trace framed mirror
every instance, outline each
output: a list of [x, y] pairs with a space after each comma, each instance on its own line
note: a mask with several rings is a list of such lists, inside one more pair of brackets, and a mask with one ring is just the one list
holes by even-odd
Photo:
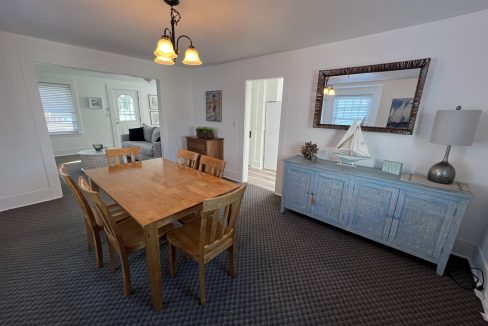
[[324, 70], [319, 71], [313, 128], [348, 129], [353, 121], [361, 121], [361, 127], [363, 131], [383, 132], [412, 135], [430, 61], [430, 57], [423, 59], [364, 66]]

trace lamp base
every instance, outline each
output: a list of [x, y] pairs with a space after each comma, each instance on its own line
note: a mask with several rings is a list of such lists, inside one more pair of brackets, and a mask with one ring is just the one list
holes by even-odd
[[455, 169], [448, 161], [442, 161], [435, 164], [429, 169], [427, 179], [433, 182], [443, 184], [452, 184], [455, 178]]

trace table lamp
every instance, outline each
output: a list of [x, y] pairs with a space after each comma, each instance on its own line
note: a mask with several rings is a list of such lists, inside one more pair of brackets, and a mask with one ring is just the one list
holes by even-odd
[[481, 114], [481, 110], [461, 110], [461, 106], [457, 106], [455, 110], [438, 110], [436, 113], [430, 141], [433, 143], [447, 145], [445, 155], [442, 161], [435, 164], [428, 170], [428, 180], [442, 184], [452, 184], [455, 177], [455, 168], [448, 162], [448, 158], [450, 151], [452, 145], [457, 146], [468, 146], [472, 145], [477, 125]]

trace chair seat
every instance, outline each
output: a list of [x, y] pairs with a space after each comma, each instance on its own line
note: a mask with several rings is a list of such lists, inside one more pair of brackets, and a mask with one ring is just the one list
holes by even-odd
[[[117, 223], [117, 227], [119, 231], [122, 236], [126, 250], [133, 251], [141, 249], [145, 247], [145, 241], [142, 227], [132, 218], [127, 218]], [[173, 224], [168, 224], [158, 229], [158, 231], [160, 238], [167, 234], [167, 233], [173, 229]]]
[[[200, 234], [201, 220], [202, 219], [198, 218], [186, 224], [169, 232], [166, 237], [171, 244], [183, 251], [189, 255], [195, 258], [199, 258], [199, 248]], [[210, 238], [211, 232], [211, 224], [207, 222], [206, 229], [206, 243], [208, 243]], [[220, 234], [221, 230], [221, 226], [217, 226], [216, 234]]]
[[107, 206], [110, 212], [114, 218], [116, 222], [117, 223], [131, 216], [119, 205], [114, 203], [114, 204], [109, 205]]
[[[107, 207], [115, 220], [116, 224], [130, 217], [129, 213], [128, 213], [119, 205], [115, 203], [112, 204], [108, 205], [107, 206]], [[95, 220], [98, 227], [103, 228], [103, 224], [97, 214], [95, 214]]]

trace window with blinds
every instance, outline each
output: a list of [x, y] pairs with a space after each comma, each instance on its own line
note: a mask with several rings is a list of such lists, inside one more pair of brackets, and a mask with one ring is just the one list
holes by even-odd
[[354, 121], [366, 119], [367, 120], [369, 112], [371, 107], [372, 99], [372, 95], [349, 95], [345, 96], [335, 96], [334, 104], [333, 117], [333, 124], [342, 125], [351, 125]]
[[45, 116], [49, 133], [71, 133], [78, 132], [79, 130], [75, 108], [73, 101], [73, 97], [70, 84], [50, 83], [40, 82], [38, 85]]

